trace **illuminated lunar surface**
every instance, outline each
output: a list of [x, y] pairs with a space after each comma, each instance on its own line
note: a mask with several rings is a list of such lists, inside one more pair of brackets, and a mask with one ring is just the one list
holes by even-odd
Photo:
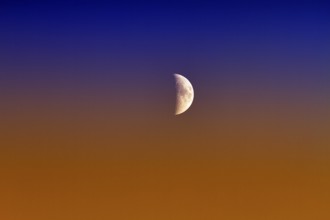
[[192, 85], [187, 78], [179, 74], [174, 74], [176, 85], [176, 102], [175, 115], [178, 115], [188, 110], [192, 103], [194, 98], [194, 91]]

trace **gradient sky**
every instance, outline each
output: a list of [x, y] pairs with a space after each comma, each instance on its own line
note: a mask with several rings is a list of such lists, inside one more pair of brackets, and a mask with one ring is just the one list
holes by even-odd
[[[1, 1], [0, 10], [0, 220], [77, 219], [144, 219], [160, 219], [292, 220], [329, 219], [330, 148], [330, 6], [323, 1], [278, 1], [274, 2], [238, 1], [209, 2], [205, 1], [106, 2], [72, 1], [48, 3], [41, 1]], [[175, 93], [173, 73], [179, 73], [190, 79], [195, 91], [195, 99], [190, 109], [180, 116], [174, 116]]]

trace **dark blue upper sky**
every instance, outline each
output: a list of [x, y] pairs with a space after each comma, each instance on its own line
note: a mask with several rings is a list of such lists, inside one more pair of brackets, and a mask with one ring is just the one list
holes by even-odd
[[175, 72], [184, 73], [194, 81], [200, 81], [199, 85], [218, 92], [218, 88], [265, 90], [272, 88], [287, 88], [296, 89], [298, 93], [304, 91], [322, 94], [329, 93], [330, 66], [329, 62], [330, 52], [330, 9], [325, 2], [317, 1], [224, 1], [209, 2], [203, 1], [143, 1], [138, 3], [129, 1], [106, 2], [72, 1], [59, 1], [48, 3], [41, 1], [9, 1], [0, 3], [0, 56], [1, 62], [0, 73], [2, 88], [28, 87], [45, 89], [49, 88], [70, 87], [85, 88], [86, 84], [98, 87], [139, 89], [147, 87], [150, 82], [160, 84]]

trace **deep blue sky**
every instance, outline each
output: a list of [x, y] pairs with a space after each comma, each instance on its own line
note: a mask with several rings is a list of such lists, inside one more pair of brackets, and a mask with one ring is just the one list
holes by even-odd
[[195, 83], [200, 95], [207, 99], [236, 91], [243, 90], [254, 95], [264, 96], [277, 95], [281, 98], [295, 94], [296, 98], [303, 98], [309, 95], [316, 99], [329, 98], [330, 63], [330, 9], [325, 2], [315, 1], [299, 1], [294, 2], [282, 1], [269, 2], [243, 1], [210, 2], [198, 1], [131, 2], [127, 1], [92, 3], [84, 0], [77, 4], [73, 1], [46, 3], [42, 1], [9, 1], [0, 4], [0, 24], [1, 28], [0, 43], [0, 78], [1, 88], [10, 93], [33, 91], [44, 94], [65, 94], [68, 90], [109, 95], [110, 92], [114, 97], [133, 92], [141, 97], [151, 93], [158, 94], [170, 89], [172, 73], [177, 72], [184, 74]]

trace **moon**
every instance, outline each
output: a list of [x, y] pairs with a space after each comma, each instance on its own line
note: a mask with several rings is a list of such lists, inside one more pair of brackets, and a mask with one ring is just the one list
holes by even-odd
[[183, 113], [188, 110], [192, 103], [194, 98], [194, 91], [192, 85], [187, 78], [179, 74], [174, 74], [174, 75], [176, 86], [175, 85], [176, 91], [176, 100], [175, 115], [178, 115]]

